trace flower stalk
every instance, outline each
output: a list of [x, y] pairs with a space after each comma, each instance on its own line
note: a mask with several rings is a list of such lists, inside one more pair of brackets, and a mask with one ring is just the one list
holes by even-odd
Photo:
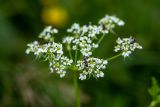
[[121, 53], [120, 53], [116, 55], [107, 59], [109, 61], [110, 61], [119, 57], [123, 54]]
[[102, 35], [100, 39], [98, 40], [97, 44], [100, 44], [104, 38], [105, 36], [106, 35]]
[[[78, 78], [77, 73], [74, 73], [73, 82], [74, 80], [74, 92], [76, 103], [76, 107], [81, 107], [80, 100], [80, 93], [78, 83]], [[75, 72], [76, 72], [76, 71], [75, 70]]]

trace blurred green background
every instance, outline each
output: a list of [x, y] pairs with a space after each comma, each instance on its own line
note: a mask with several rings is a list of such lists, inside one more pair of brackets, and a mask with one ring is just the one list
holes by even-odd
[[33, 55], [28, 56], [25, 54], [26, 44], [36, 39], [38, 35], [45, 26], [50, 24], [59, 29], [62, 32], [56, 38], [57, 41], [66, 36], [65, 31], [73, 22], [78, 22], [82, 25], [91, 22], [95, 24], [106, 14], [115, 15], [126, 22], [125, 27], [114, 29], [118, 36], [113, 35], [106, 37], [103, 41], [100, 48], [96, 51], [95, 55], [101, 58], [107, 58], [114, 54], [113, 49], [117, 36], [125, 37], [134, 36], [144, 49], [141, 51], [136, 51], [129, 59], [125, 60], [122, 57], [115, 60], [110, 63], [105, 71], [105, 78], [99, 79], [93, 79], [85, 81], [79, 81], [81, 89], [81, 99], [82, 107], [146, 107], [150, 104], [151, 99], [148, 93], [148, 88], [151, 84], [151, 77], [155, 76], [160, 83], [160, 15], [160, 0], [0, 0], [0, 107], [74, 107], [75, 97], [74, 99], [72, 81], [69, 76], [64, 79], [60, 79], [56, 76], [50, 74], [46, 63], [35, 60]]

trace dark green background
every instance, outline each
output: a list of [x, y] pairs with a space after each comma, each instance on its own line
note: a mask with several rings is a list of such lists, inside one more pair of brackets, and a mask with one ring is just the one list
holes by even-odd
[[[103, 58], [107, 58], [114, 55], [113, 48], [115, 44], [115, 41], [118, 36], [123, 37], [129, 37], [130, 35], [134, 36], [143, 47], [143, 51], [135, 51], [129, 59], [125, 60], [121, 57], [109, 63], [105, 72], [105, 78], [99, 79], [92, 79], [84, 81], [79, 81], [81, 89], [82, 103], [83, 107], [146, 107], [150, 104], [151, 99], [148, 93], [148, 88], [151, 84], [151, 77], [155, 76], [160, 83], [160, 16], [160, 0], [49, 0], [53, 6], [61, 6], [67, 11], [68, 19], [64, 26], [57, 26], [61, 33], [56, 37], [57, 41], [66, 35], [64, 31], [74, 22], [78, 22], [82, 25], [91, 22], [95, 24], [106, 14], [115, 15], [123, 19], [126, 23], [124, 27], [115, 29], [116, 35], [110, 35], [104, 39], [100, 47], [95, 54], [98, 57]], [[34, 0], [0, 0], [0, 107], [75, 107], [74, 102], [72, 80], [68, 77], [61, 79], [54, 75], [50, 75], [47, 63], [37, 61], [32, 54], [28, 56], [25, 54], [26, 44], [36, 39], [38, 34], [46, 25], [40, 16], [45, 6], [42, 3], [42, 1]]]

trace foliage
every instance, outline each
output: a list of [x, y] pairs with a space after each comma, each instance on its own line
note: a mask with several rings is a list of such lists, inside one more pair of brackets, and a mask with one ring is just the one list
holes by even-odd
[[149, 93], [150, 94], [152, 98], [152, 102], [150, 103], [149, 107], [156, 107], [156, 105], [160, 103], [160, 88], [157, 82], [156, 78], [152, 77], [152, 87], [148, 89]]

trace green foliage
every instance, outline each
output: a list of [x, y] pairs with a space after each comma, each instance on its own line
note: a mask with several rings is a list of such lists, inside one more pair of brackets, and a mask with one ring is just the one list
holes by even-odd
[[152, 98], [152, 102], [150, 103], [149, 107], [156, 107], [157, 104], [160, 103], [160, 88], [157, 82], [156, 78], [152, 77], [152, 87], [148, 89], [148, 91]]

